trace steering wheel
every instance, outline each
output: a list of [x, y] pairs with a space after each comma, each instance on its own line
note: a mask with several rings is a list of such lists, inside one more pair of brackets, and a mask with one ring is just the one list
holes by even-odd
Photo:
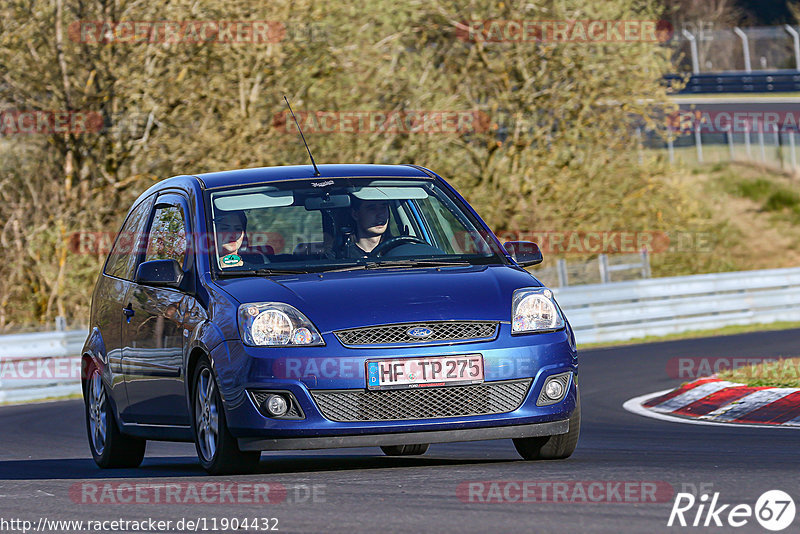
[[405, 236], [400, 236], [394, 237], [380, 244], [373, 249], [372, 253], [377, 257], [382, 257], [387, 252], [404, 244], [421, 244], [429, 246], [427, 242], [417, 237], [404, 235]]

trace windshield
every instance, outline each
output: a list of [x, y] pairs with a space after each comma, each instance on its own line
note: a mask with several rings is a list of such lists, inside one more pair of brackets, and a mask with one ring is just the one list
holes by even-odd
[[390, 267], [506, 263], [499, 248], [447, 191], [431, 180], [376, 178], [339, 178], [334, 180], [292, 181], [215, 191], [210, 194], [211, 212], [211, 231], [214, 237], [212, 257], [215, 270], [221, 275], [272, 274]]

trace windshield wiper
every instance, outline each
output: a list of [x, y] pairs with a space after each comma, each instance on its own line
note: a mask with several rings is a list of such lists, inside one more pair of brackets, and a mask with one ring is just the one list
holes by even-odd
[[385, 260], [368, 263], [366, 266], [367, 269], [373, 269], [397, 267], [408, 267], [412, 268], [417, 267], [438, 267], [463, 266], [472, 265], [468, 260], [446, 260], [424, 259], [407, 259], [405, 260]]
[[336, 265], [330, 266], [330, 268], [325, 267], [315, 270], [315, 272], [327, 273], [334, 272], [339, 272], [357, 270], [362, 270], [367, 268], [367, 265], [363, 263], [351, 263], [353, 264]]
[[294, 274], [304, 274], [310, 272], [306, 270], [273, 269], [264, 268], [262, 269], [255, 269], [231, 271], [219, 271], [218, 275], [226, 277], [230, 276], [234, 277], [255, 276], [283, 275]]

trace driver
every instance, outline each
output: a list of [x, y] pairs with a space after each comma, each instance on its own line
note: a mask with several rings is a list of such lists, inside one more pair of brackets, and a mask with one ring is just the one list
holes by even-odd
[[345, 257], [352, 258], [368, 258], [376, 247], [392, 238], [391, 234], [388, 230], [390, 216], [389, 205], [388, 201], [363, 201], [355, 197], [351, 197], [351, 208], [350, 213], [355, 223], [355, 233], [349, 237], [344, 246]]

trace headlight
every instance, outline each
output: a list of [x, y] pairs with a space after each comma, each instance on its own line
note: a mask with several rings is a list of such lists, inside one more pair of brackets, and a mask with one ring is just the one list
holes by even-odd
[[295, 308], [289, 305], [281, 303], [268, 302], [244, 304], [239, 307], [238, 313], [240, 334], [243, 341], [246, 345], [257, 346], [319, 346], [325, 344], [315, 326], [300, 312]]
[[522, 289], [515, 291], [512, 302], [512, 334], [554, 331], [565, 327], [565, 321], [555, 302], [552, 291], [546, 288], [533, 288], [529, 289]]

